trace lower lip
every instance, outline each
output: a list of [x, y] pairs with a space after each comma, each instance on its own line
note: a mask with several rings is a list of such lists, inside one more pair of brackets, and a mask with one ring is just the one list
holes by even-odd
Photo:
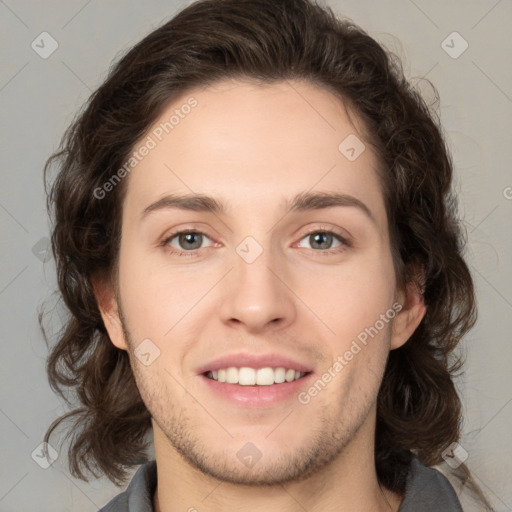
[[209, 378], [204, 375], [199, 376], [213, 393], [222, 398], [230, 401], [239, 405], [254, 407], [271, 406], [277, 404], [297, 395], [302, 390], [308, 386], [314, 375], [312, 372], [302, 378], [291, 382], [287, 382], [265, 386], [261, 386], [253, 385], [245, 386], [237, 384], [231, 384], [214, 380]]

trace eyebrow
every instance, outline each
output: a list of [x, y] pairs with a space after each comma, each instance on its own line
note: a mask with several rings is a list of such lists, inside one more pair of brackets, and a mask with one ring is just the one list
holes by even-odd
[[[283, 202], [283, 210], [291, 212], [297, 211], [301, 212], [334, 207], [355, 207], [364, 213], [373, 223], [377, 224], [376, 219], [367, 205], [357, 198], [347, 194], [323, 192], [302, 192], [290, 199]], [[190, 211], [212, 213], [218, 215], [226, 214], [226, 206], [220, 201], [208, 195], [192, 193], [183, 195], [170, 194], [163, 197], [147, 206], [143, 211], [141, 215], [141, 220], [145, 219], [150, 213], [164, 209], [170, 209], [175, 208]]]

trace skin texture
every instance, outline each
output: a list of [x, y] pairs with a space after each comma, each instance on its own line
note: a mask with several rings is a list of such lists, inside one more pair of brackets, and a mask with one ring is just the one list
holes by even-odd
[[[306, 82], [282, 82], [265, 86], [239, 81], [223, 81], [207, 88], [192, 90], [168, 105], [155, 127], [193, 96], [198, 103], [129, 174], [124, 204], [118, 279], [115, 286], [97, 278], [94, 289], [113, 345], [128, 352], [141, 395], [152, 416], [158, 475], [155, 510], [165, 512], [194, 509], [202, 511], [242, 510], [271, 511], [398, 510], [401, 497], [379, 487], [374, 467], [374, 441], [377, 395], [389, 351], [406, 343], [426, 312], [421, 296], [410, 287], [406, 294], [396, 288], [383, 195], [376, 170], [377, 160], [369, 145], [355, 161], [349, 161], [337, 148], [350, 133], [364, 139], [353, 112], [349, 120], [343, 104], [330, 93]], [[296, 396], [272, 407], [253, 408], [237, 406], [213, 394], [198, 375], [198, 367], [222, 355], [243, 352], [257, 354], [278, 353], [309, 364], [319, 377], [346, 351], [361, 332], [374, 324], [396, 302], [403, 308], [308, 404], [300, 404]], [[355, 197], [369, 207], [373, 220], [358, 208], [345, 206], [289, 213], [282, 204], [300, 192], [341, 192]], [[167, 208], [152, 212], [141, 221], [143, 209], [169, 193], [210, 195], [227, 204], [224, 215]], [[235, 250], [248, 235], [255, 239], [264, 252], [250, 265]], [[140, 362], [133, 350], [148, 338], [161, 353], [148, 367]], [[250, 469], [240, 462], [236, 453], [249, 441], [261, 451], [261, 459]], [[207, 235], [185, 243], [177, 236], [161, 245], [174, 231], [196, 229]], [[320, 248], [311, 233], [336, 230], [350, 245], [328, 237]], [[184, 253], [196, 247], [195, 256], [171, 254], [172, 250]]]

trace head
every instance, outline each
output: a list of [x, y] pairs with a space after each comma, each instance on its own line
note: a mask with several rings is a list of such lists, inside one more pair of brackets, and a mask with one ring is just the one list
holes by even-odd
[[[82, 407], [55, 421], [46, 436], [66, 417], [75, 417], [77, 427], [70, 451], [71, 473], [83, 479], [82, 468], [100, 471], [116, 482], [146, 457], [147, 433], [167, 441], [190, 462], [209, 474], [242, 484], [282, 482], [317, 471], [373, 424], [378, 481], [393, 491], [403, 491], [412, 452], [429, 466], [441, 462], [441, 451], [460, 436], [461, 405], [452, 379], [460, 364], [452, 352], [476, 319], [472, 279], [462, 256], [463, 243], [451, 190], [452, 164], [437, 118], [405, 78], [398, 61], [360, 28], [307, 1], [215, 0], [194, 3], [142, 40], [119, 61], [64, 136], [60, 150], [47, 161], [46, 170], [57, 160], [60, 169], [47, 198], [55, 221], [52, 242], [60, 290], [70, 315], [48, 360], [49, 383], [58, 391], [67, 386], [75, 389]], [[191, 396], [204, 396], [201, 371], [207, 362], [234, 351], [285, 354], [308, 364], [318, 380], [331, 369], [331, 379], [324, 389], [304, 393], [293, 406], [293, 421], [268, 434], [284, 415], [285, 409], [245, 411], [225, 409], [216, 411], [222, 427]], [[263, 452], [261, 462], [251, 474], [232, 464], [238, 450], [249, 440]], [[188, 202], [187, 209], [170, 207], [169, 196], [202, 195]], [[152, 355], [149, 365], [142, 363], [138, 350], [143, 341]], [[344, 196], [344, 205], [326, 208], [331, 194]]]

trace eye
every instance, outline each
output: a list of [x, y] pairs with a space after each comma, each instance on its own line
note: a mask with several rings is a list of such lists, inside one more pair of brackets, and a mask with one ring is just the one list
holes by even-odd
[[[163, 240], [161, 244], [172, 254], [180, 256], [188, 256], [192, 257], [196, 255], [200, 249], [211, 247], [213, 243], [203, 247], [205, 240], [212, 240], [204, 233], [197, 230], [183, 230], [172, 233]], [[317, 253], [324, 255], [335, 254], [339, 253], [351, 246], [346, 238], [332, 230], [321, 229], [317, 229], [306, 234], [300, 241], [306, 240], [310, 247], [305, 247], [312, 250]], [[298, 247], [304, 247], [301, 243], [299, 243]]]
[[[334, 231], [324, 230], [311, 231], [300, 240], [306, 240], [310, 244], [310, 248], [319, 252], [326, 254], [338, 253], [350, 246], [347, 240], [342, 236]], [[334, 246], [335, 250], [331, 250], [333, 247], [333, 242], [339, 244]]]
[[211, 240], [206, 234], [199, 231], [191, 230], [185, 230], [183, 231], [175, 232], [167, 237], [162, 243], [162, 245], [172, 248], [171, 253], [177, 254], [181, 255], [188, 252], [193, 254], [197, 250], [204, 248], [202, 245], [205, 239]]

